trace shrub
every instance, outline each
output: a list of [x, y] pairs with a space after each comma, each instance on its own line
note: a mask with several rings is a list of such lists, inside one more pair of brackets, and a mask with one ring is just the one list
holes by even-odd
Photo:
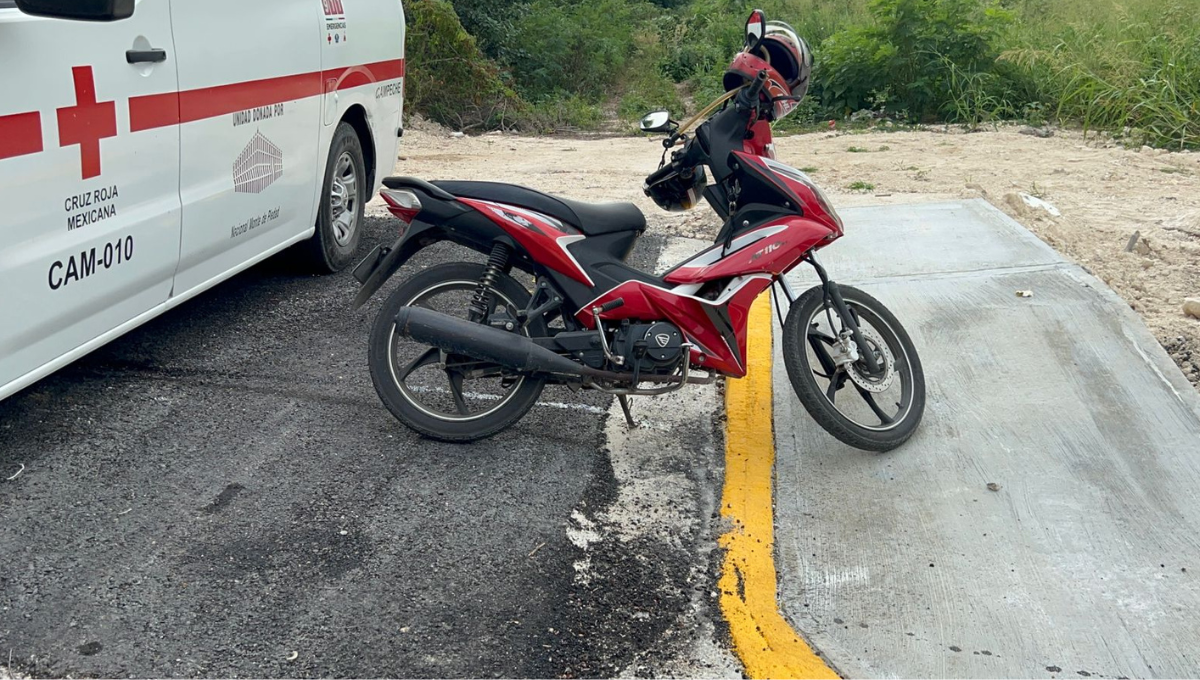
[[640, 30], [633, 38], [634, 50], [619, 80], [618, 86], [622, 92], [617, 114], [624, 120], [629, 121], [639, 119], [650, 110], [669, 109], [677, 116], [684, 114], [683, 105], [674, 83], [665, 73], [665, 64], [668, 58], [668, 53], [659, 33], [649, 30]]
[[875, 21], [841, 30], [823, 42], [817, 53], [818, 76], [815, 91], [827, 109], [844, 113], [876, 107], [917, 120], [933, 120], [951, 104], [955, 84], [976, 87], [989, 84], [968, 78], [971, 74], [991, 72], [995, 62], [999, 32], [1012, 20], [1012, 15], [992, 2], [977, 0], [872, 0], [870, 7]]
[[503, 126], [522, 115], [526, 105], [501, 79], [498, 67], [480, 51], [474, 38], [464, 30], [452, 6], [445, 0], [410, 0], [406, 4], [407, 26], [407, 73], [405, 81], [406, 106], [434, 121], [460, 129]]
[[452, 0], [453, 6], [464, 28], [477, 39], [481, 50], [489, 56], [503, 62], [514, 37], [516, 24], [524, 9], [524, 0]]
[[624, 70], [627, 61], [633, 53], [635, 28], [644, 18], [648, 5], [621, 0], [578, 0], [571, 2], [548, 0], [533, 0], [515, 28], [513, 46], [508, 50], [507, 62], [522, 93], [532, 98], [571, 94], [590, 99], [602, 98]]
[[541, 133], [571, 130], [590, 130], [598, 128], [605, 118], [599, 107], [577, 96], [568, 95], [544, 98], [527, 107], [515, 124], [519, 129]]

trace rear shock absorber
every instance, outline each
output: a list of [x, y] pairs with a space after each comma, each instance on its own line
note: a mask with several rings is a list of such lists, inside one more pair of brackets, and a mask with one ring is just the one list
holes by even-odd
[[490, 254], [482, 276], [471, 301], [470, 320], [476, 322], [482, 322], [486, 319], [490, 305], [491, 292], [496, 282], [507, 266], [511, 251], [511, 247], [503, 241], [496, 241]]

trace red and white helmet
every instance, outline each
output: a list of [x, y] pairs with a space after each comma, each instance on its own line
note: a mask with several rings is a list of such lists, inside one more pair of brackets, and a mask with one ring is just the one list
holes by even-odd
[[[727, 92], [755, 79], [760, 71], [766, 70], [768, 78], [762, 96], [773, 100], [773, 120], [781, 119], [793, 111], [807, 92], [812, 66], [812, 54], [806, 42], [786, 23], [777, 21], [765, 22], [762, 10], [754, 10], [748, 23], [749, 41], [758, 43], [748, 45], [747, 50], [738, 54], [725, 73], [724, 86]], [[762, 27], [761, 40], [755, 40], [751, 28], [756, 24]], [[794, 98], [779, 100], [780, 96]]]

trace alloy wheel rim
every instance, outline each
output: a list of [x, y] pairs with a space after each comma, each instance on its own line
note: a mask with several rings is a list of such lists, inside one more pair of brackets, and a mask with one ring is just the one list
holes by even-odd
[[[411, 405], [427, 415], [444, 421], [459, 422], [474, 421], [497, 412], [508, 404], [524, 384], [527, 377], [521, 375], [499, 395], [490, 396], [464, 390], [461, 375], [455, 385], [455, 377], [447, 373], [449, 392], [458, 392], [458, 398], [470, 398], [470, 403], [477, 404], [481, 401], [490, 402], [490, 407], [477, 412], [461, 413], [452, 413], [433, 406], [421, 398], [422, 394], [427, 395], [444, 393], [445, 388], [408, 385], [408, 379], [414, 371], [413, 366], [422, 361], [420, 357], [403, 367], [397, 365], [397, 343], [400, 338], [393, 324], [388, 344], [388, 355], [389, 371], [396, 386]], [[451, 280], [435, 284], [419, 292], [408, 302], [406, 306], [419, 306], [438, 311], [424, 302], [438, 294], [457, 290], [470, 293], [478, 283], [473, 281]], [[514, 303], [498, 291], [492, 290], [493, 304], [501, 304], [510, 310], [515, 308]], [[445, 352], [429, 357], [418, 369], [433, 363], [434, 358], [445, 361]]]
[[335, 164], [330, 190], [329, 205], [332, 222], [334, 240], [340, 246], [347, 246], [354, 237], [357, 226], [359, 201], [358, 188], [358, 178], [353, 159], [349, 152], [343, 152]]
[[[883, 363], [888, 374], [885, 380], [886, 387], [878, 392], [863, 384], [864, 367], [853, 365], [839, 369], [830, 375], [820, 372], [826, 370], [826, 362], [831, 360], [835, 339], [834, 334], [821, 327], [824, 322], [838, 318], [836, 311], [819, 306], [807, 322], [805, 345], [801, 351], [808, 355], [806, 362], [823, 400], [849, 422], [868, 430], [883, 432], [894, 429], [906, 420], [913, 406], [912, 371], [906, 349], [901, 345], [890, 347], [882, 336], [898, 337], [895, 331], [882, 319], [871, 313], [868, 327], [863, 329], [869, 344], [875, 343], [876, 358]], [[864, 309], [851, 308], [861, 327], [864, 321]], [[821, 388], [818, 378], [827, 381], [825, 388]], [[840, 401], [837, 397], [844, 391], [846, 395]], [[864, 422], [865, 419], [875, 419], [876, 423]], [[881, 324], [882, 328], [871, 328]]]

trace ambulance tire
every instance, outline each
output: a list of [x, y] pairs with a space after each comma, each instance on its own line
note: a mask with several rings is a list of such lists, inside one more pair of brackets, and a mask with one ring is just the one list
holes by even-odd
[[326, 165], [316, 224], [316, 232], [306, 246], [307, 260], [317, 273], [337, 273], [354, 263], [360, 243], [369, 181], [361, 143], [354, 128], [345, 121], [337, 126], [331, 145]]

